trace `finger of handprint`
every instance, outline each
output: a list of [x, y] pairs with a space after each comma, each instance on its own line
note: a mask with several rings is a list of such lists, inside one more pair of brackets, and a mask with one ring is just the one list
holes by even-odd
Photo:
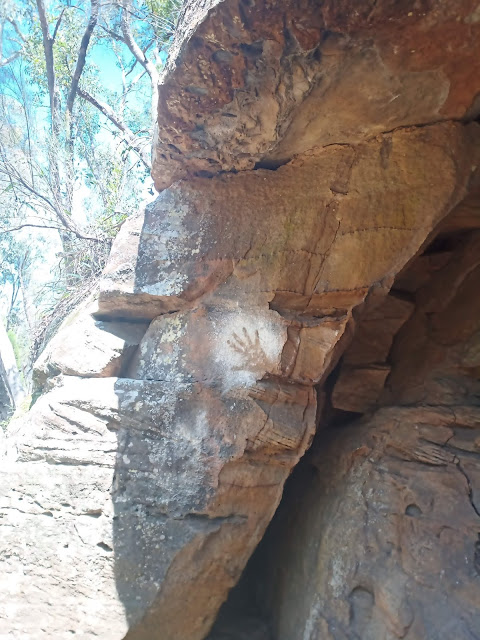
[[245, 346], [243, 341], [234, 331], [232, 334], [232, 337], [236, 343], [242, 347], [244, 347]]
[[230, 344], [231, 348], [236, 352], [242, 355], [246, 354], [245, 353], [245, 349], [242, 347], [235, 344]]
[[253, 340], [252, 339], [251, 335], [247, 332], [247, 336], [249, 348], [252, 349], [255, 347], [255, 344]]
[[235, 337], [236, 343], [231, 340], [227, 340], [227, 344], [229, 345], [231, 349], [238, 353], [242, 355], [244, 355], [245, 351], [245, 348], [243, 344], [235, 334], [232, 335]]
[[253, 349], [255, 345], [254, 344], [246, 328], [243, 328], [244, 338], [243, 342], [244, 340], [245, 347], [249, 350]]

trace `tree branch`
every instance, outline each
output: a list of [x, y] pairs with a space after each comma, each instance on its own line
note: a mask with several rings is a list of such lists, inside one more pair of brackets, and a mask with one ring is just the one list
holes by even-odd
[[28, 183], [17, 169], [10, 163], [4, 161], [5, 168], [4, 171], [10, 179], [15, 179], [16, 183], [27, 192], [44, 203], [43, 206], [47, 205], [48, 209], [55, 215], [62, 225], [61, 230], [74, 234], [77, 238], [87, 240], [98, 242], [104, 241], [100, 238], [83, 234], [61, 209], [61, 204], [57, 205], [45, 195], [40, 192], [32, 185]]
[[139, 63], [146, 69], [149, 74], [158, 75], [155, 68], [152, 69], [153, 66], [151, 62], [147, 59], [145, 54], [135, 40], [132, 33], [129, 18], [129, 14], [126, 7], [127, 2], [123, 2], [123, 6], [121, 18], [121, 23], [123, 38], [123, 40]]
[[90, 41], [92, 35], [98, 20], [99, 0], [91, 0], [91, 11], [89, 20], [81, 41], [77, 61], [68, 96], [66, 110], [67, 116], [72, 113], [75, 97], [77, 93], [79, 83], [85, 64], [87, 51]]
[[43, 45], [46, 64], [47, 78], [48, 88], [50, 100], [51, 119], [52, 123], [52, 129], [55, 129], [56, 111], [55, 82], [55, 76], [53, 52], [53, 40], [50, 36], [48, 22], [44, 0], [36, 0], [37, 8], [39, 16], [43, 40]]
[[8, 233], [19, 230], [26, 227], [40, 228], [49, 229], [53, 229], [61, 232], [65, 232], [74, 234], [77, 238], [91, 241], [95, 242], [102, 243], [108, 239], [103, 238], [99, 238], [94, 236], [88, 236], [76, 230], [69, 228], [55, 226], [43, 225], [39, 225], [26, 223], [19, 226], [0, 231], [0, 235]]
[[59, 27], [60, 27], [63, 15], [67, 7], [64, 7], [61, 11], [56, 23], [53, 34], [52, 39], [52, 44], [54, 43], [58, 32]]
[[3, 40], [4, 30], [4, 21], [0, 25], [0, 67], [6, 66], [15, 60], [21, 55], [23, 48], [23, 43], [25, 43], [25, 37], [21, 32], [18, 24], [16, 20], [12, 18], [5, 18], [5, 21], [12, 25], [12, 26], [20, 39], [21, 43], [12, 38], [8, 38], [10, 42], [15, 42], [20, 48], [12, 53], [5, 59], [3, 57], [3, 52], [4, 44]]
[[17, 51], [7, 58], [3, 60], [0, 60], [0, 67], [3, 67], [9, 64], [19, 57], [21, 52], [22, 51]]
[[104, 31], [114, 39], [121, 42], [125, 43], [125, 41], [123, 37], [119, 34], [107, 28], [103, 25], [100, 25], [100, 28]]
[[155, 66], [147, 57], [135, 40], [132, 33], [128, 8], [129, 0], [122, 0], [121, 26], [124, 42], [138, 62], [144, 67], [150, 78], [152, 90], [152, 97], [151, 108], [152, 124], [156, 121], [158, 104], [158, 89], [159, 75]]
[[25, 37], [22, 33], [19, 26], [17, 21], [15, 19], [11, 18], [7, 18], [7, 21], [12, 25], [16, 32], [19, 38], [24, 42], [25, 42]]
[[0, 235], [2, 235], [16, 231], [20, 230], [27, 227], [38, 228], [53, 229], [59, 231], [64, 231], [64, 229], [60, 227], [55, 226], [43, 225], [38, 225], [29, 223], [25, 223], [18, 226], [3, 230], [0, 230]]
[[98, 100], [80, 87], [78, 90], [78, 95], [91, 104], [105, 116], [118, 130], [122, 132], [126, 143], [135, 151], [146, 168], [149, 170], [151, 169], [149, 157], [141, 147], [136, 136], [120, 118], [118, 118], [112, 108], [108, 105]]

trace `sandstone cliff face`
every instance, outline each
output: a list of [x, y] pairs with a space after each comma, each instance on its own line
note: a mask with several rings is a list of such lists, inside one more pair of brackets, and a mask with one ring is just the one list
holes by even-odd
[[[392, 369], [384, 389], [364, 418], [355, 420], [333, 410], [322, 422], [329, 426], [317, 436], [314, 445], [289, 484], [282, 505], [243, 578], [244, 583], [225, 608], [212, 638], [247, 638], [249, 633], [235, 635], [239, 620], [248, 620], [264, 633], [258, 637], [282, 640], [360, 638], [367, 640], [382, 638], [472, 638], [480, 627], [480, 453], [480, 384], [476, 362], [478, 357], [478, 289], [480, 281], [477, 252], [469, 251], [476, 238], [457, 231], [454, 235], [442, 235], [397, 278], [392, 291], [396, 297], [409, 291], [413, 312], [394, 337], [388, 360]], [[345, 390], [344, 369], [362, 356], [370, 360], [364, 337], [373, 328], [374, 314], [365, 314], [352, 345], [345, 353], [338, 377], [333, 375], [331, 402], [334, 406], [338, 384]], [[353, 403], [358, 411], [357, 388], [353, 385]], [[362, 378], [366, 389], [372, 389], [369, 377]], [[251, 600], [241, 601], [248, 592], [255, 595]], [[376, 312], [382, 332], [386, 325]], [[448, 277], [455, 271], [455, 281]]]
[[[428, 492], [450, 485], [452, 500], [463, 491], [457, 463], [445, 446], [452, 428], [445, 405], [463, 406], [461, 428], [478, 424], [470, 407], [477, 387], [457, 377], [458, 370], [470, 380], [476, 371], [475, 305], [455, 340], [450, 330], [461, 295], [468, 307], [473, 294], [477, 239], [463, 237], [471, 229], [480, 157], [474, 98], [480, 90], [475, 53], [479, 41], [476, 8], [464, 2], [412, 7], [407, 3], [362, 3], [351, 13], [340, 3], [233, 3], [188, 4], [162, 85], [154, 173], [160, 193], [155, 203], [126, 222], [115, 241], [98, 293], [65, 322], [36, 365], [36, 381], [43, 394], [24, 421], [11, 424], [4, 440], [0, 471], [2, 590], [0, 633], [14, 637], [198, 640], [208, 637], [219, 609], [263, 535], [279, 503], [286, 478], [311, 444], [316, 429], [349, 412], [365, 413], [379, 406], [415, 405], [416, 409], [386, 409], [351, 433], [361, 469], [351, 465], [351, 442], [342, 429], [321, 481], [335, 487], [339, 497], [299, 501], [298, 509], [319, 510], [318, 527], [306, 530], [312, 541], [292, 554], [292, 577], [320, 535], [327, 542], [320, 556], [325, 570], [311, 571], [301, 586], [305, 604], [292, 614], [295, 599], [269, 566], [272, 584], [264, 589], [263, 607], [278, 639], [359, 638], [419, 637], [431, 619], [407, 608], [416, 592], [398, 577], [409, 574], [391, 537], [397, 534], [393, 515], [387, 531], [371, 525], [378, 542], [367, 555], [356, 531], [372, 509], [380, 511], [384, 464], [404, 465], [430, 455], [438, 474], [418, 498], [410, 488], [407, 518], [428, 512]], [[426, 254], [414, 260], [434, 230], [463, 236], [446, 262]], [[471, 537], [475, 520], [467, 508], [459, 514], [459, 552]], [[361, 494], [364, 473], [372, 500], [350, 515], [347, 506]], [[465, 638], [475, 620], [467, 601], [452, 612], [463, 620]], [[396, 513], [398, 498], [395, 483], [382, 498]], [[373, 558], [388, 578], [379, 592]], [[433, 417], [418, 417], [428, 404], [441, 405]], [[370, 581], [352, 579], [359, 562]], [[434, 586], [432, 566], [424, 566], [425, 580]], [[339, 502], [346, 505], [339, 518], [329, 518]], [[321, 614], [343, 597], [338, 613]], [[325, 618], [337, 620], [341, 632], [331, 631]], [[447, 543], [435, 542], [438, 558]], [[352, 550], [342, 537], [352, 532]], [[330, 566], [327, 557], [347, 557]], [[400, 622], [388, 622], [398, 607]]]

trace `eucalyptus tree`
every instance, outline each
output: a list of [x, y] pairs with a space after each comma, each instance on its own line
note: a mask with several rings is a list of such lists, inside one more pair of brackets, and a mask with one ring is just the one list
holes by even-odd
[[[4, 134], [1, 139], [0, 173], [6, 188], [16, 189], [20, 204], [28, 203], [49, 214], [64, 231], [81, 239], [99, 241], [104, 237], [101, 226], [92, 232], [86, 232], [72, 214], [74, 187], [86, 179], [78, 169], [90, 174], [88, 185], [95, 185], [104, 204], [113, 200], [99, 180], [106, 178], [101, 169], [112, 165], [130, 172], [135, 164], [146, 173], [150, 170], [151, 133], [158, 100], [158, 81], [178, 7], [172, 0], [160, 1], [123, 0], [102, 3], [98, 0], [75, 4], [69, 0], [25, 2], [15, 3], [15, 12], [5, 1], [1, 21], [1, 93], [4, 100], [3, 111], [8, 110], [15, 101], [24, 113], [16, 122], [24, 132], [22, 162], [18, 164], [19, 145], [12, 154], [12, 135], [7, 146]], [[115, 65], [119, 80], [118, 89], [104, 87], [99, 60], [107, 48], [110, 54], [109, 65]], [[107, 122], [115, 142], [112, 146], [105, 142], [104, 128]], [[39, 118], [48, 126], [39, 134]], [[37, 120], [34, 141], [32, 137], [33, 120]], [[123, 176], [118, 182], [118, 189], [126, 182]], [[105, 159], [111, 146], [110, 161]], [[16, 88], [19, 84], [24, 88], [20, 93]], [[143, 107], [148, 101], [149, 111]], [[11, 118], [7, 121], [15, 129]], [[30, 151], [25, 154], [25, 144]]]
[[150, 168], [151, 137], [158, 97], [158, 81], [180, 6], [174, 0], [0, 0], [0, 238], [12, 233], [20, 233], [19, 242], [34, 244], [42, 229], [50, 229], [62, 242], [51, 249], [59, 256], [61, 286], [70, 289], [101, 271], [112, 238], [123, 220], [136, 205]]

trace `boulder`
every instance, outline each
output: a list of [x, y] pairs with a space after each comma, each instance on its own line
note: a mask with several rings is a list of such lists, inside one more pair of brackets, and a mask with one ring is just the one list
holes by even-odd
[[33, 371], [33, 385], [36, 392], [42, 391], [48, 379], [61, 374], [84, 377], [114, 377], [120, 375], [148, 327], [148, 323], [102, 320], [95, 317], [98, 312], [97, 295], [90, 297], [67, 317], [34, 364]]

